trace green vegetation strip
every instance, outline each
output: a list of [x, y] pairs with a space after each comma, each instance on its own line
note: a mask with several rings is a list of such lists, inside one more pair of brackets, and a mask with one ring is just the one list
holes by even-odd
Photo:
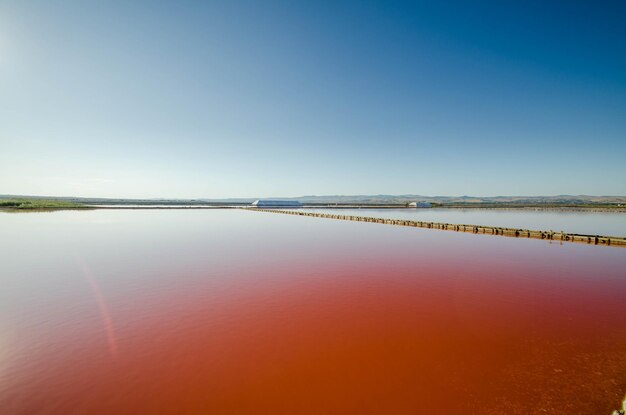
[[90, 207], [79, 203], [57, 200], [35, 199], [0, 199], [0, 209], [17, 210], [50, 210], [73, 209], [89, 209]]
[[474, 233], [523, 238], [541, 239], [553, 241], [573, 242], [618, 247], [626, 247], [626, 238], [622, 237], [577, 234], [561, 232], [532, 230], [474, 225], [441, 223], [437, 222], [427, 222], [396, 219], [330, 214], [287, 210], [269, 209], [249, 208], [248, 210], [303, 216], [376, 223], [414, 227]]

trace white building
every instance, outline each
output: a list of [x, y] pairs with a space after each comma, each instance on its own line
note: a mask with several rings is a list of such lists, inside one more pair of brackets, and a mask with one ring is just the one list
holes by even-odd
[[433, 205], [429, 202], [413, 202], [409, 203], [408, 207], [415, 208], [431, 208], [432, 206]]

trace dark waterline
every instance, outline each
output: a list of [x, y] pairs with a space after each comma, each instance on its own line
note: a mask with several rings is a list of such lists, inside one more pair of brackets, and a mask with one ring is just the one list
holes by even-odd
[[0, 285], [0, 413], [365, 413], [518, 414], [611, 413], [626, 392], [626, 252], [593, 246], [545, 244], [534, 241], [278, 215], [255, 215], [238, 210], [192, 211], [95, 211], [18, 215], [0, 214]]

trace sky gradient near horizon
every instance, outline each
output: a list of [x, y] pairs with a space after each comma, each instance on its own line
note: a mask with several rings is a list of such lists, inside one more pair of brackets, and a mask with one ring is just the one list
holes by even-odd
[[614, 2], [442, 2], [296, 1], [148, 2], [20, 1], [0, 0], [0, 194], [145, 198], [279, 197], [312, 194], [535, 195], [575, 194], [626, 195], [626, 3]]

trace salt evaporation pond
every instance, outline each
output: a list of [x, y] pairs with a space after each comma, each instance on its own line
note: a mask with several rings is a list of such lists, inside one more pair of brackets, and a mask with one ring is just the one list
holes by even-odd
[[98, 210], [16, 214], [0, 213], [0, 414], [272, 413], [513, 414], [607, 414], [617, 407], [626, 391], [626, 249], [479, 235], [236, 210]]

